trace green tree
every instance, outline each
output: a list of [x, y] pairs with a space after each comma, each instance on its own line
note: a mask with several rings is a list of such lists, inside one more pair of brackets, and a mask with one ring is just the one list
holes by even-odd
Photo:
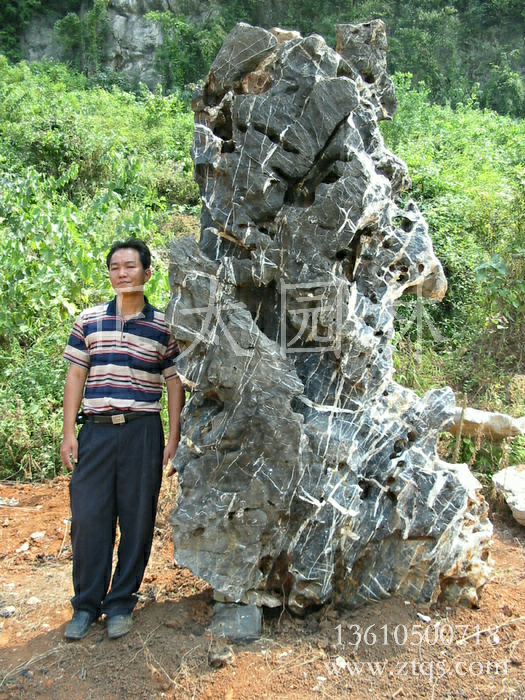
[[513, 70], [510, 64], [510, 59], [506, 53], [502, 53], [500, 65], [492, 65], [480, 99], [481, 105], [489, 108], [503, 114], [507, 114], [514, 117], [525, 116], [525, 82], [523, 78], [517, 71]]
[[148, 14], [147, 18], [160, 24], [164, 33], [164, 41], [158, 52], [157, 61], [163, 77], [163, 84], [166, 89], [183, 88], [188, 84], [196, 82], [206, 74], [213, 59], [220, 47], [226, 35], [223, 20], [219, 13], [215, 4], [211, 3], [207, 10], [206, 14], [197, 21], [188, 16], [180, 15], [175, 15], [170, 12], [153, 12]]
[[93, 8], [81, 17], [73, 12], [69, 13], [62, 19], [55, 22], [55, 31], [64, 49], [64, 57], [69, 60], [81, 71], [87, 75], [92, 75], [100, 72], [104, 56], [104, 50], [109, 34], [109, 24], [107, 10], [109, 0], [95, 0]]

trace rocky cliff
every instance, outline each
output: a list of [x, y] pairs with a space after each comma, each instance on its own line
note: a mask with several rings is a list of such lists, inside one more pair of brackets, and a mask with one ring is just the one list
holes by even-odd
[[[170, 11], [178, 14], [178, 4], [172, 0], [110, 0], [108, 6], [109, 36], [105, 52], [103, 67], [117, 71], [131, 78], [136, 78], [153, 88], [161, 78], [155, 63], [156, 52], [163, 39], [163, 33], [159, 24], [146, 19], [145, 14], [154, 11]], [[53, 31], [54, 24], [61, 17], [57, 13], [46, 15], [35, 15], [22, 38], [22, 45], [24, 56], [29, 62], [44, 59], [60, 59], [62, 53]], [[79, 15], [89, 10], [91, 3], [83, 3]]]

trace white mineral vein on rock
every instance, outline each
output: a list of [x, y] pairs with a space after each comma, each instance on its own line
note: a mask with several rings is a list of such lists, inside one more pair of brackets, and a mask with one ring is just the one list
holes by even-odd
[[393, 381], [392, 343], [395, 302], [404, 293], [417, 292], [439, 301], [446, 291], [446, 279], [434, 254], [426, 223], [413, 201], [403, 206], [396, 196], [410, 185], [406, 165], [385, 148], [376, 120], [390, 118], [395, 109], [394, 90], [386, 71], [386, 35], [381, 20], [363, 24], [338, 26], [338, 50], [332, 50], [319, 35], [307, 37], [240, 24], [229, 34], [192, 106], [195, 112], [194, 165], [202, 199], [201, 237], [174, 239], [171, 249], [170, 282], [173, 294], [166, 314], [183, 351], [179, 370], [193, 390], [183, 415], [184, 436], [176, 456], [180, 482], [177, 505], [172, 515], [176, 561], [210, 583], [222, 601], [284, 602], [297, 612], [328, 601], [349, 606], [398, 594], [421, 602], [447, 599], [475, 604], [489, 575], [488, 550], [492, 530], [479, 484], [465, 465], [450, 465], [437, 458], [438, 434], [454, 422], [454, 398], [451, 389], [431, 390], [421, 398]]

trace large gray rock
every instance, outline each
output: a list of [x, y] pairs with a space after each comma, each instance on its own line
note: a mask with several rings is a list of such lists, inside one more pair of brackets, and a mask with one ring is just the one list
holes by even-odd
[[466, 408], [456, 407], [454, 419], [454, 424], [448, 429], [452, 434], [456, 434], [461, 428], [461, 435], [465, 435], [471, 437], [483, 436], [495, 441], [502, 440], [506, 438], [525, 435], [525, 417], [515, 418], [507, 414], [503, 414], [498, 412], [489, 412], [471, 408]]
[[525, 526], [525, 465], [518, 465], [505, 468], [496, 473], [492, 476], [492, 480], [497, 492], [504, 497], [512, 511], [513, 516], [518, 523]]
[[396, 204], [395, 195], [410, 184], [405, 164], [386, 149], [376, 122], [394, 111], [394, 91], [385, 71], [383, 23], [338, 27], [339, 54], [318, 35], [307, 37], [239, 25], [226, 40], [201, 91], [195, 95], [194, 173], [202, 195], [201, 242], [188, 237], [172, 241], [170, 276], [172, 297], [166, 314], [183, 351], [179, 370], [193, 393], [184, 410], [184, 437], [175, 458], [181, 484], [173, 520], [176, 560], [213, 585], [220, 600], [263, 605], [287, 604], [297, 612], [330, 600], [350, 606], [396, 594], [422, 601], [446, 599], [476, 603], [489, 574], [488, 547], [492, 531], [480, 486], [465, 465], [450, 465], [437, 458], [436, 443], [440, 432], [453, 423], [454, 399], [451, 389], [431, 390], [422, 398], [393, 381], [392, 340], [395, 303], [405, 291], [441, 299], [447, 288], [441, 265], [434, 255], [426, 224], [415, 203]]

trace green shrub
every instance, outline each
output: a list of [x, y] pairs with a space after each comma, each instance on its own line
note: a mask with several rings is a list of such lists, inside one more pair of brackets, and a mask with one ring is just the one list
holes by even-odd
[[70, 61], [81, 71], [87, 75], [92, 75], [100, 72], [105, 55], [105, 48], [110, 32], [109, 20], [107, 10], [109, 0], [94, 0], [93, 8], [81, 15], [71, 12], [55, 23], [55, 32], [63, 47], [64, 58]]

